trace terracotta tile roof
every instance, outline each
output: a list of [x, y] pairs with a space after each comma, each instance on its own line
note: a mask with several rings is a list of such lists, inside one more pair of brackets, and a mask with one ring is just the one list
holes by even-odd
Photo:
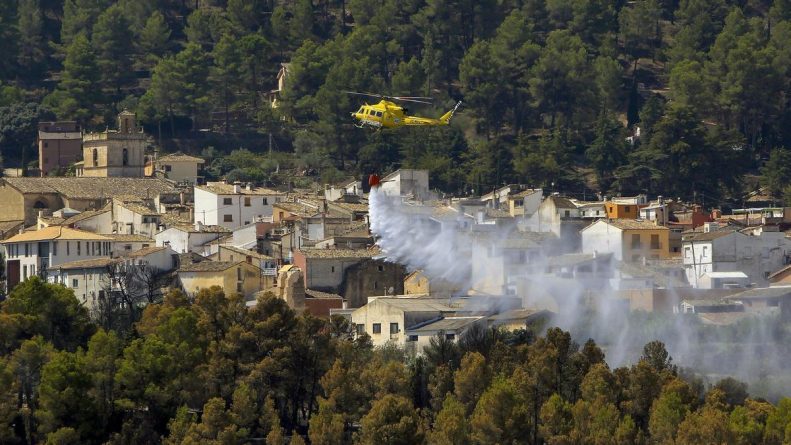
[[177, 193], [175, 187], [165, 180], [157, 179], [129, 178], [79, 177], [23, 177], [19, 178], [3, 178], [8, 185], [26, 194], [60, 194], [69, 198], [94, 199], [110, 198], [122, 195], [131, 195], [143, 198], [152, 198], [161, 193]]
[[153, 244], [155, 240], [144, 235], [136, 234], [107, 234], [105, 236], [117, 242], [148, 242]]
[[183, 224], [174, 224], [171, 228], [190, 233], [231, 233], [231, 230], [222, 226], [214, 225], [202, 225], [200, 230], [196, 229], [195, 224], [185, 223]]
[[702, 233], [698, 232], [686, 232], [683, 236], [683, 241], [711, 241], [738, 232], [734, 230], [717, 230], [719, 231], [706, 232]]
[[523, 198], [542, 191], [542, 189], [528, 189], [517, 193], [509, 195], [509, 199], [516, 199]]
[[107, 257], [98, 258], [74, 261], [60, 264], [55, 266], [51, 266], [50, 269], [66, 270], [85, 269], [90, 269], [105, 268], [112, 264], [120, 262], [120, 260]]
[[149, 246], [129, 253], [122, 256], [132, 258], [143, 257], [153, 253], [159, 252], [167, 248], [164, 246]]
[[337, 249], [333, 248], [329, 249], [301, 249], [300, 252], [304, 254], [306, 258], [371, 258], [381, 254], [381, 251], [377, 246], [369, 249]]
[[556, 208], [569, 209], [577, 209], [576, 205], [568, 198], [556, 196], [551, 196], [547, 198], [552, 200]]
[[24, 224], [24, 220], [15, 220], [11, 221], [0, 221], [0, 233], [6, 233], [10, 231], [14, 231]]
[[343, 299], [340, 295], [332, 293], [323, 292], [315, 290], [309, 289], [305, 289], [306, 297], [312, 298], [323, 299]]
[[28, 242], [32, 241], [59, 240], [81, 240], [104, 241], [112, 241], [109, 237], [81, 230], [73, 229], [61, 226], [51, 226], [40, 230], [28, 231], [14, 236], [1, 242], [5, 243]]
[[206, 185], [195, 186], [195, 188], [219, 195], [235, 195], [239, 194], [246, 195], [255, 195], [280, 196], [282, 193], [266, 188], [254, 187], [249, 190], [244, 186], [240, 186], [240, 193], [234, 193], [234, 184], [216, 183], [211, 183]]
[[179, 268], [177, 272], [214, 272], [223, 271], [240, 264], [245, 263], [240, 261], [202, 261], [200, 262], [182, 264]]
[[156, 161], [157, 163], [162, 162], [189, 162], [202, 164], [206, 162], [204, 159], [188, 155], [181, 152], [175, 152], [177, 153], [168, 154], [158, 158]]
[[225, 249], [245, 255], [249, 256], [263, 260], [274, 260], [274, 258], [270, 256], [259, 253], [254, 251], [236, 247], [234, 246], [221, 246], [220, 249]]
[[665, 227], [656, 225], [654, 222], [646, 220], [624, 219], [611, 219], [605, 221], [605, 223], [624, 230], [670, 230]]
[[352, 212], [368, 212], [369, 208], [368, 203], [358, 203], [336, 202], [332, 202], [327, 204], [330, 206], [335, 207]]
[[81, 221], [109, 212], [110, 208], [106, 206], [106, 207], [100, 210], [92, 210], [84, 211], [79, 214], [66, 219], [61, 223], [64, 225], [69, 225], [74, 224]]
[[146, 216], [159, 215], [159, 213], [152, 209], [146, 206], [136, 202], [120, 202], [119, 206], [123, 207], [131, 211], [140, 215]]

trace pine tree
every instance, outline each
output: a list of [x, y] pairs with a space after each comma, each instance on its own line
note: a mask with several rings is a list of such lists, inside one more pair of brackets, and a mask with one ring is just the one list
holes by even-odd
[[18, 25], [19, 35], [18, 46], [19, 50], [17, 58], [20, 70], [19, 74], [21, 78], [31, 80], [39, 78], [46, 69], [46, 63], [48, 48], [43, 33], [43, 18], [41, 10], [38, 6], [38, 0], [20, 0], [18, 7]]
[[99, 84], [99, 70], [95, 55], [85, 34], [78, 34], [67, 49], [61, 81], [58, 86], [57, 90], [50, 95], [45, 102], [50, 104], [61, 119], [73, 119], [83, 123], [87, 122], [95, 115], [96, 105], [101, 99]]
[[102, 87], [110, 93], [115, 100], [120, 100], [122, 92], [122, 88], [127, 87], [133, 78], [132, 65], [132, 58], [134, 47], [128, 20], [126, 18], [123, 11], [119, 5], [114, 5], [100, 15], [94, 28], [91, 41], [97, 55], [97, 63], [100, 70]]
[[146, 21], [144, 26], [141, 31], [137, 44], [138, 51], [146, 62], [152, 65], [156, 63], [168, 50], [170, 46], [171, 31], [166, 22], [164, 17], [159, 11], [155, 11]]

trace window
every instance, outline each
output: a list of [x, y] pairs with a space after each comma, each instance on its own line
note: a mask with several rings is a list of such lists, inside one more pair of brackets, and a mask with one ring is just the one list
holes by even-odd
[[244, 200], [244, 206], [246, 207], [250, 207], [251, 205], [251, 198], [249, 197], [245, 197]]
[[630, 206], [625, 206], [624, 209], [625, 213], [631, 212], [630, 211]]
[[46, 142], [44, 142], [44, 146], [45, 148], [48, 147], [48, 143]]
[[57, 256], [57, 249], [58, 243], [57, 241], [53, 241], [52, 244], [52, 254], [53, 256]]
[[418, 341], [418, 336], [416, 335], [411, 335], [408, 337], [408, 341], [415, 342], [413, 341]]
[[240, 267], [238, 268], [237, 269], [237, 280], [240, 281], [242, 280], [242, 271]]
[[455, 334], [451, 334], [453, 333], [449, 334], [446, 334], [446, 339], [449, 340], [454, 340], [455, 338]]
[[376, 281], [374, 281], [374, 289], [378, 289], [378, 282]]
[[355, 327], [357, 335], [361, 335], [364, 334], [365, 330], [364, 331], [365, 325], [363, 324], [356, 324]]
[[702, 253], [703, 257], [706, 257], [708, 253], [708, 246], [703, 246]]
[[564, 215], [566, 217], [570, 217], [570, 212], [569, 210], [565, 210]]
[[93, 166], [98, 166], [98, 150], [93, 148], [92, 153]]
[[769, 278], [770, 273], [769, 271], [765, 271], [764, 274], [764, 278], [767, 279]]
[[223, 205], [231, 205], [232, 203], [232, 198], [223, 198]]
[[378, 265], [378, 271], [381, 272], [384, 270], [383, 265]]
[[383, 113], [379, 111], [377, 111], [376, 114], [377, 117], [382, 117]]
[[223, 222], [233, 222], [233, 218], [231, 214], [225, 214], [223, 217]]
[[237, 282], [236, 289], [237, 292], [240, 293], [243, 291], [243, 283], [241, 282]]
[[165, 172], [171, 172], [172, 170], [172, 166], [170, 165], [165, 165], [164, 168]]
[[122, 164], [123, 166], [127, 166], [129, 163], [129, 156], [128, 149], [124, 148], [122, 154]]
[[372, 326], [372, 330], [373, 334], [380, 334], [381, 332], [381, 324], [379, 323], [374, 323]]
[[29, 244], [27, 243], [25, 243], [25, 257], [28, 257], [29, 255]]
[[78, 279], [72, 279], [72, 286], [73, 288], [77, 288], [78, 286]]
[[684, 250], [684, 257], [686, 258], [690, 258], [691, 254], [691, 249], [690, 247], [686, 247]]
[[78, 256], [81, 255], [81, 244], [78, 240], [76, 243], [77, 249], [77, 254]]
[[334, 273], [335, 271], [335, 267], [333, 266], [331, 266], [331, 272]]
[[390, 334], [396, 334], [399, 332], [399, 328], [398, 323], [390, 323]]
[[659, 235], [656, 235], [652, 234], [651, 237], [651, 249], [660, 249]]
[[266, 197], [264, 197], [262, 201], [263, 205], [268, 205], [268, 201]]
[[641, 244], [640, 235], [638, 234], [632, 234], [632, 249], [637, 249], [641, 248]]
[[27, 279], [28, 275], [28, 269], [27, 265], [23, 265], [23, 280]]

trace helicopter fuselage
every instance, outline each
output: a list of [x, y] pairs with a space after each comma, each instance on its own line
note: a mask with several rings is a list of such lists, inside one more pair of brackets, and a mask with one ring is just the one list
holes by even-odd
[[403, 126], [425, 126], [448, 125], [450, 115], [446, 119], [440, 118], [441, 119], [427, 118], [407, 115], [404, 108], [391, 101], [383, 100], [376, 104], [365, 104], [358, 110], [350, 114], [358, 123], [358, 127], [369, 127], [378, 129], [383, 128], [395, 128]]

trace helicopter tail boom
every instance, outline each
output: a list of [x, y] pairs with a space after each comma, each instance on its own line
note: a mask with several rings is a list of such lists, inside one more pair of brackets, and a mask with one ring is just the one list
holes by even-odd
[[455, 107], [443, 115], [439, 119], [442, 123], [446, 125], [449, 124], [449, 123], [455, 112], [463, 102], [460, 101], [454, 106]]

